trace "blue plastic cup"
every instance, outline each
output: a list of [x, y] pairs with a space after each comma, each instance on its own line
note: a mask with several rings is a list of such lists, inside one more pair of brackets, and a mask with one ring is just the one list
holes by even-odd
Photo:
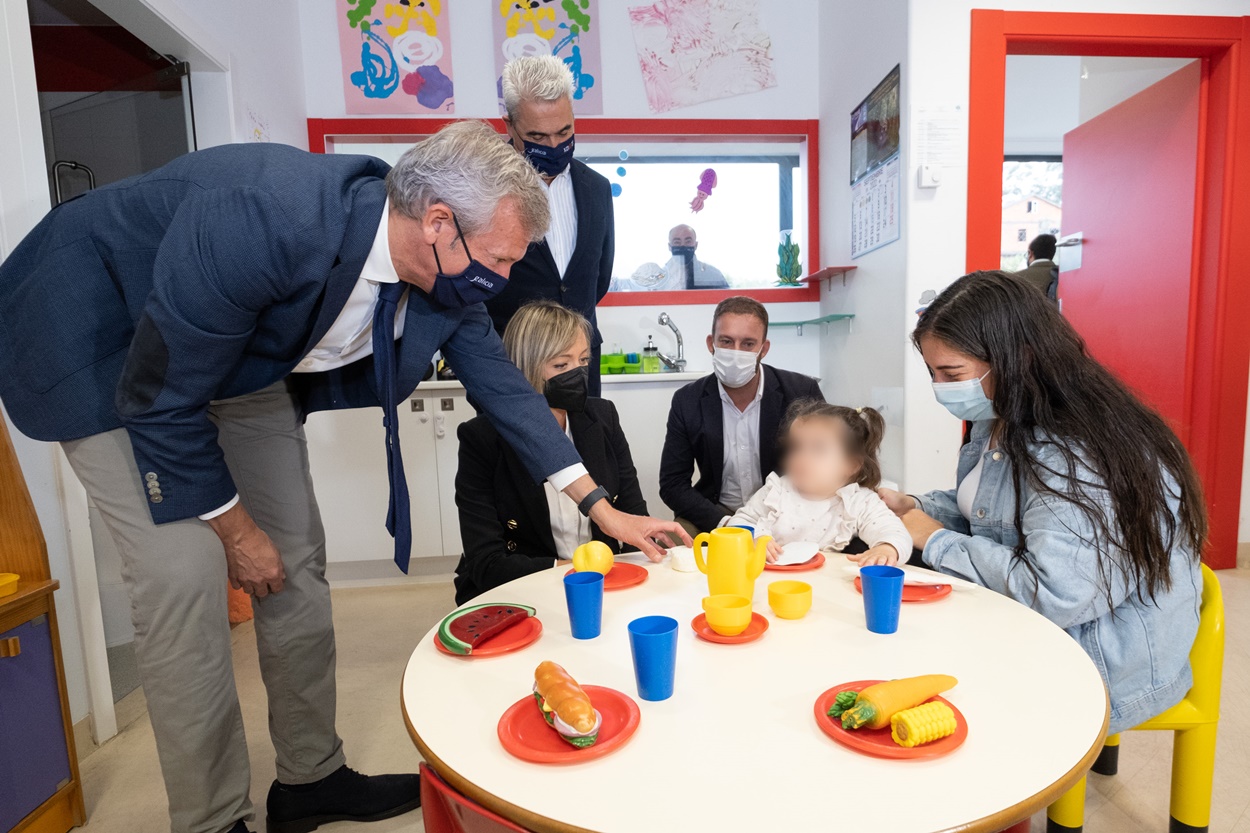
[[572, 636], [577, 639], [592, 639], [600, 636], [602, 615], [604, 584], [604, 574], [592, 571], [568, 573], [564, 578], [565, 595], [570, 619]]
[[628, 628], [638, 693], [643, 700], [661, 701], [673, 696], [678, 625], [677, 620], [664, 616], [648, 616], [630, 621]]
[[755, 528], [751, 525], [739, 524], [730, 525], [730, 528], [738, 528], [743, 529], [747, 531], [754, 537], [755, 532]]
[[862, 567], [860, 573], [867, 628], [871, 632], [882, 634], [891, 634], [897, 631], [901, 606], [904, 578], [904, 571], [896, 567], [878, 565]]

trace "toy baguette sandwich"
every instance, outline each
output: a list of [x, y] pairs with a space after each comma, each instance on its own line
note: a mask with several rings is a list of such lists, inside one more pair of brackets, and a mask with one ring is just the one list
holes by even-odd
[[562, 667], [550, 661], [545, 661], [535, 670], [534, 697], [546, 722], [566, 741], [575, 747], [584, 748], [591, 746], [596, 742], [602, 721], [600, 713], [594, 709], [587, 694]]

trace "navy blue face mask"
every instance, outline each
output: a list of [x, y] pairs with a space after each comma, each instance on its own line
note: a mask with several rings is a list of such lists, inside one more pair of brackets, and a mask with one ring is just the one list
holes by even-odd
[[523, 139], [524, 156], [540, 174], [546, 177], [553, 177], [561, 173], [569, 164], [573, 157], [575, 142], [575, 136], [570, 136], [566, 141], [554, 147], [544, 145], [528, 141]]
[[436, 261], [437, 271], [434, 283], [428, 294], [438, 303], [446, 308], [460, 308], [487, 301], [503, 290], [507, 280], [473, 258], [467, 247], [467, 243], [454, 215], [453, 219], [461, 242], [469, 259], [469, 263], [462, 272], [455, 274], [447, 274], [443, 273], [436, 246], [432, 246]]

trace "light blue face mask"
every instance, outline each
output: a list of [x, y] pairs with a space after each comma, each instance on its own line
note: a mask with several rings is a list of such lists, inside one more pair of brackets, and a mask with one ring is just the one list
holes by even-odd
[[988, 370], [982, 377], [954, 382], [941, 383], [937, 382], [932, 383], [933, 391], [938, 402], [959, 419], [972, 422], [995, 418], [992, 401], [986, 397], [981, 381], [990, 374]]

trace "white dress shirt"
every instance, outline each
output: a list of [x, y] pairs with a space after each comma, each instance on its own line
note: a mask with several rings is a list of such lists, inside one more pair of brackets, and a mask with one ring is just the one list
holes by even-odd
[[551, 215], [551, 223], [545, 239], [560, 276], [564, 277], [576, 245], [578, 225], [578, 217], [571, 175], [571, 165], [566, 167], [547, 186], [547, 194]]
[[[375, 237], [359, 278], [340, 313], [325, 334], [293, 371], [297, 373], [325, 371], [343, 366], [372, 355], [372, 320], [381, 283], [396, 283], [400, 280], [390, 255], [388, 230], [389, 202], [387, 198]], [[579, 463], [556, 472], [546, 482], [561, 491], [587, 472], [584, 466]], [[399, 303], [396, 316], [394, 337], [397, 341], [403, 335], [407, 297], [406, 293]], [[222, 514], [239, 502], [237, 493], [230, 501], [213, 511], [199, 516], [205, 522]]]
[[723, 471], [720, 495], [720, 503], [733, 510], [740, 509], [763, 484], [760, 472], [760, 404], [764, 390], [764, 369], [762, 364], [759, 369], [757, 390], [754, 397], [744, 410], [740, 411], [730, 398], [723, 384], [717, 383], [722, 403], [723, 438]]
[[[571, 560], [574, 551], [578, 546], [591, 540], [590, 519], [582, 515], [576, 503], [560, 491], [549, 480], [543, 485], [549, 509], [550, 524], [558, 559]], [[571, 427], [566, 418], [566, 435], [572, 440]]]

